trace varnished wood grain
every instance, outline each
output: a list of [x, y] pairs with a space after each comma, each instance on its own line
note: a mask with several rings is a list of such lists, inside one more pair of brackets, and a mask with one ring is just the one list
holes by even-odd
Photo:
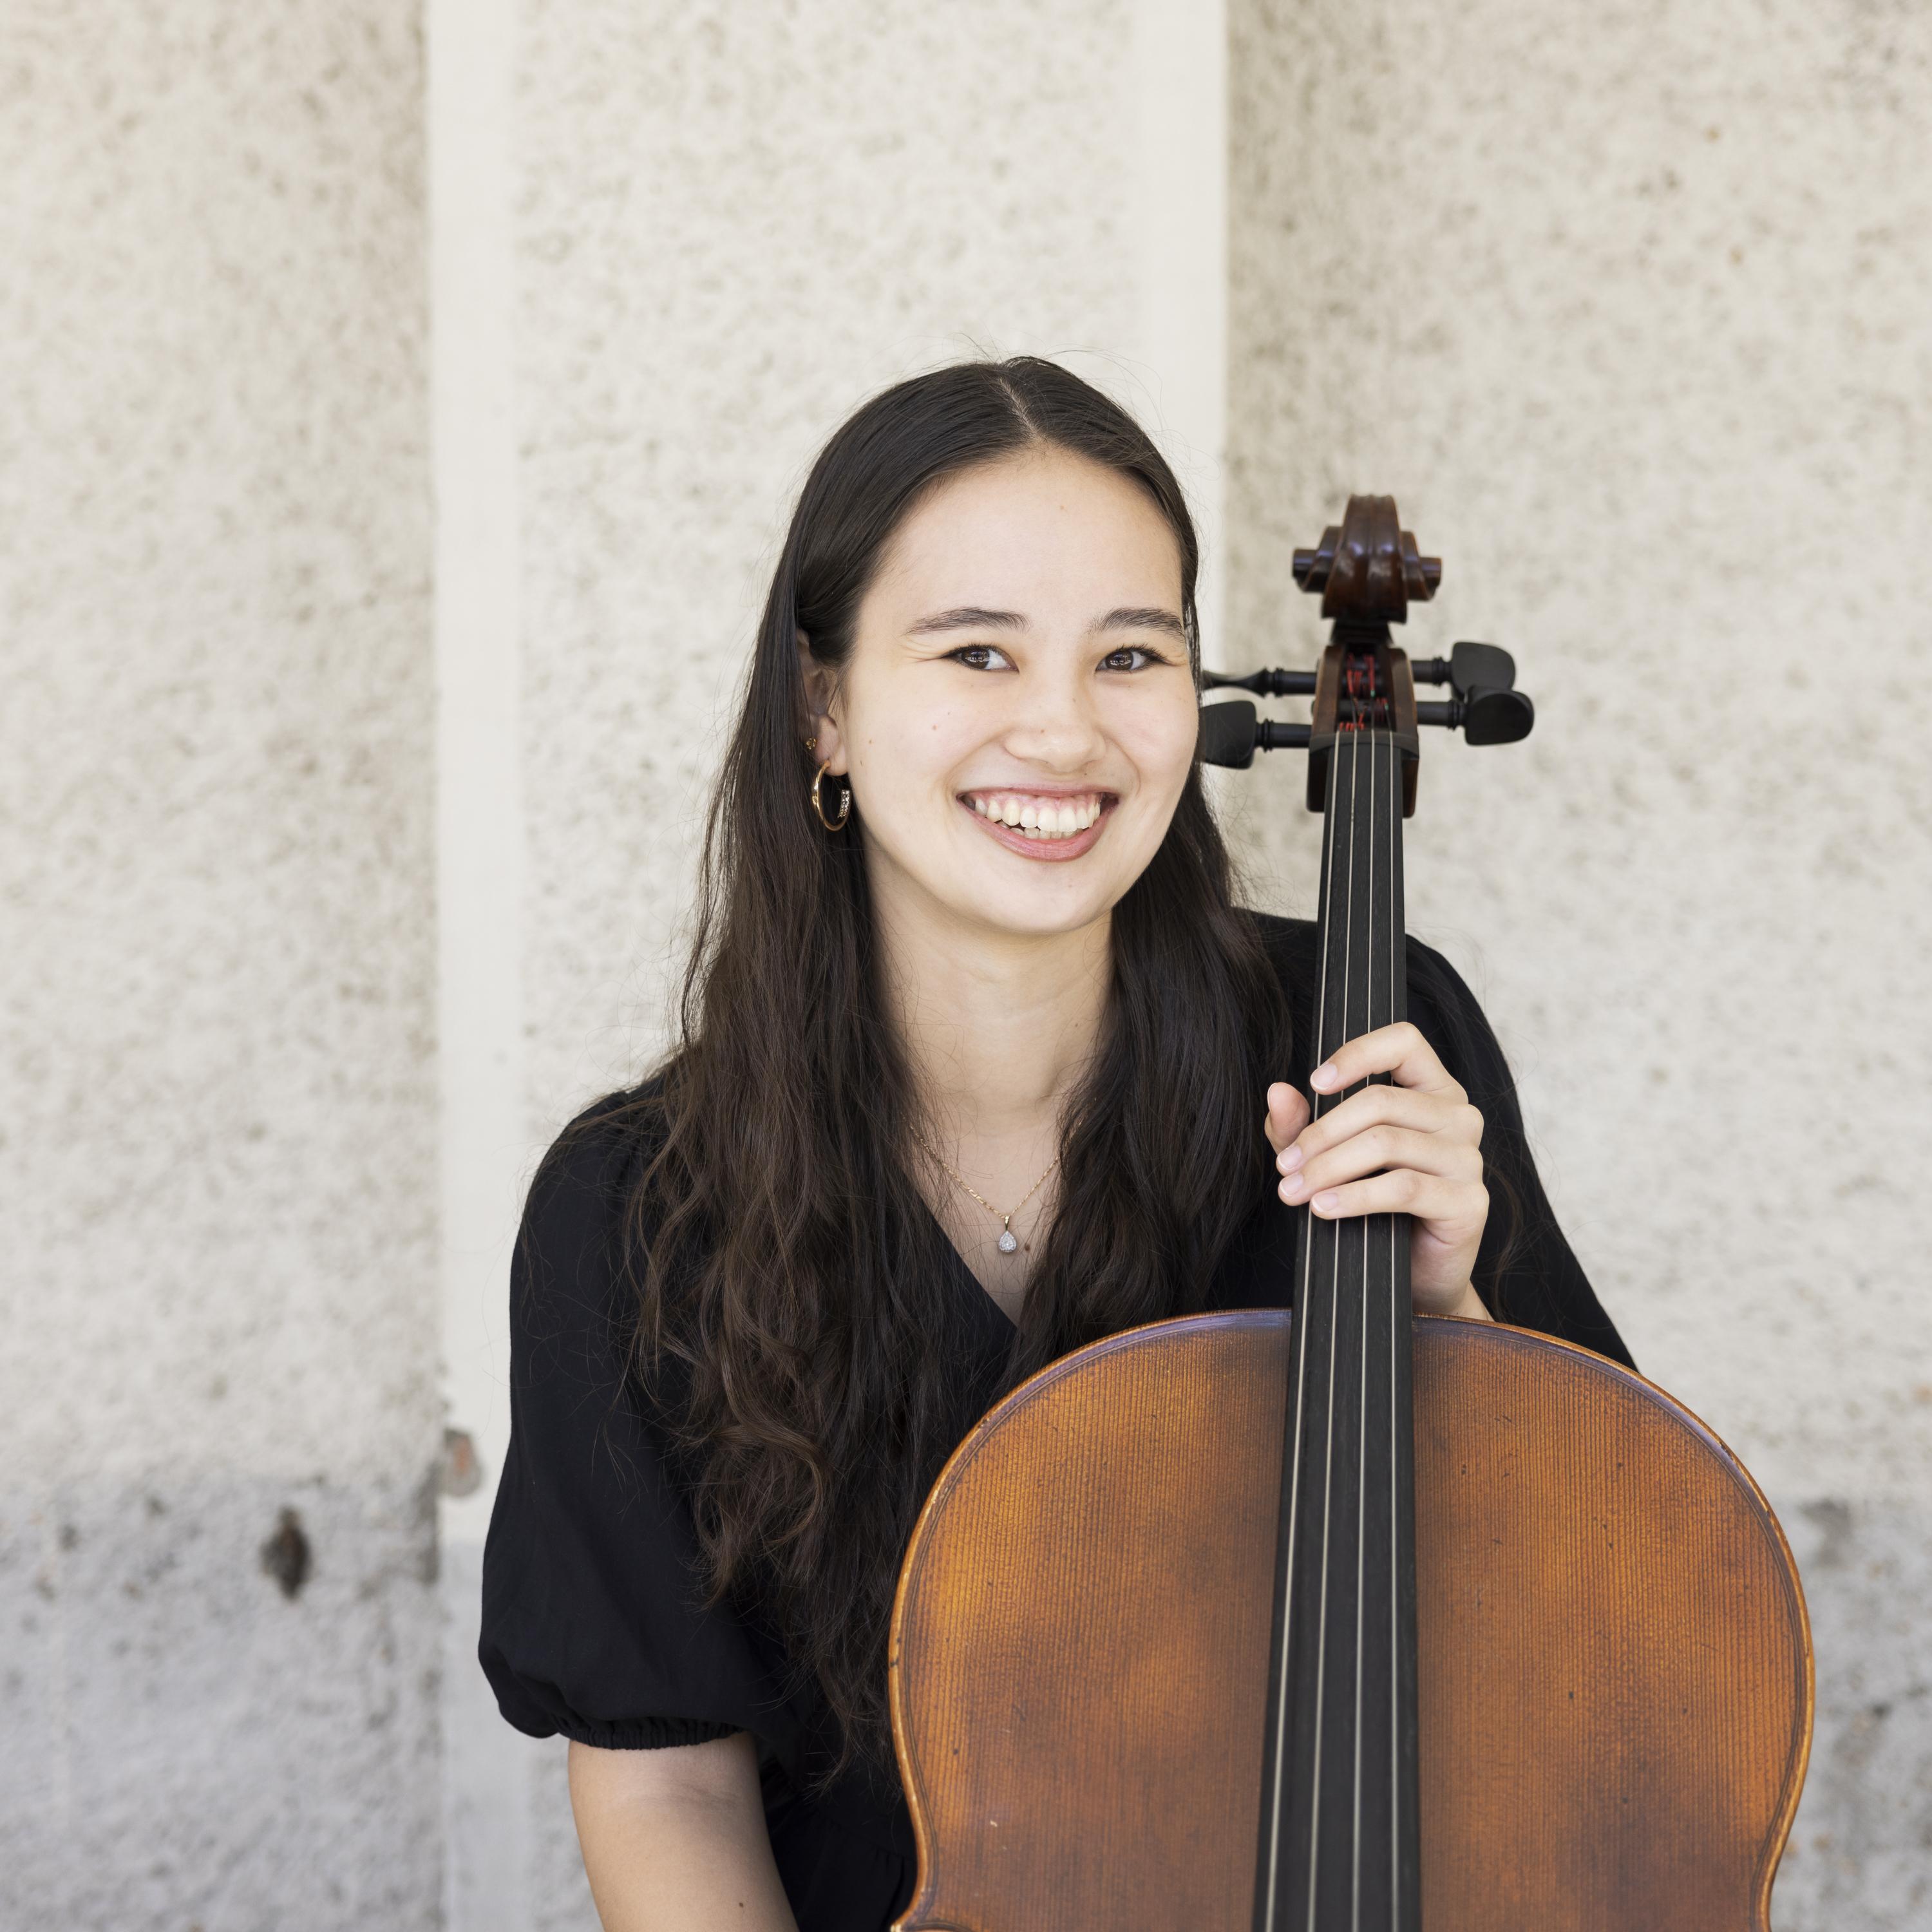
[[[1742, 1467], [1684, 1410], [1614, 1364], [1539, 1336], [1484, 1324], [1419, 1322], [1414, 1364], [1424, 1927], [1444, 1932], [1764, 1932], [1772, 1876], [1794, 1811], [1810, 1735], [1810, 1653], [1801, 1594], [1778, 1526]], [[1245, 1932], [1251, 1912], [1288, 1328], [1285, 1315], [1247, 1312], [1155, 1324], [1070, 1356], [1010, 1396], [961, 1448], [930, 1498], [903, 1568], [893, 1631], [893, 1723], [921, 1854], [919, 1891], [901, 1927], [982, 1932], [1068, 1927]]]
[[1415, 1347], [1417, 1528], [1424, 1922], [1432, 1932], [1534, 1926], [1545, 1932], [1706, 1932], [1767, 1927], [1771, 1882], [1796, 1802], [1810, 1737], [1809, 1634], [1795, 1571], [1774, 1518], [1742, 1467], [1681, 1406], [1599, 1358], [1522, 1331], [1426, 1321], [1418, 1323]]
[[1095, 1345], [1028, 1383], [962, 1448], [927, 1504], [902, 1576], [894, 1622], [893, 1717], [921, 1852], [922, 1886], [908, 1927], [1159, 1928], [1245, 1925], [1252, 1907], [1283, 1418], [1282, 1323], [1265, 1313], [1166, 1324]]

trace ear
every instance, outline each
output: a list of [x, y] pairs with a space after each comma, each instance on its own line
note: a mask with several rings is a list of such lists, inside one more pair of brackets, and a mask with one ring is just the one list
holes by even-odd
[[847, 769], [842, 732], [838, 719], [839, 697], [836, 672], [820, 663], [813, 654], [806, 634], [800, 630], [795, 636], [808, 717], [803, 736], [817, 738], [816, 747], [812, 754], [815, 763], [829, 760], [833, 774], [841, 774]]

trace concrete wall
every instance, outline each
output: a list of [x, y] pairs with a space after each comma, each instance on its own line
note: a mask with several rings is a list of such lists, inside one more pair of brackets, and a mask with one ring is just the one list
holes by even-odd
[[[1412, 927], [1444, 947], [1484, 994], [1516, 1063], [1559, 1214], [1643, 1367], [1732, 1442], [1773, 1496], [1804, 1568], [1818, 1652], [1818, 1726], [1810, 1784], [1776, 1904], [1783, 1932], [1932, 1923], [1932, 1361], [1922, 1195], [1932, 1150], [1925, 961], [1932, 944], [1932, 798], [1918, 711], [1932, 656], [1923, 554], [1932, 505], [1925, 443], [1932, 386], [1932, 179], [1922, 110], [1932, 72], [1932, 19], [1921, 10], [1749, 3], [1530, 10], [1493, 0], [1448, 10], [1238, 2], [1231, 9], [1230, 656], [1240, 664], [1307, 662], [1318, 627], [1288, 566], [1354, 488], [1393, 491], [1424, 548], [1444, 557], [1443, 590], [1407, 627], [1418, 654], [1473, 636], [1510, 646], [1540, 709], [1528, 745], [1488, 752], [1429, 737], [1410, 848]], [[1244, 823], [1280, 903], [1310, 904], [1318, 828], [1298, 806], [1293, 770], [1253, 774]]]
[[[1932, 1394], [1908, 1204], [1924, 1160], [1927, 788], [1910, 707], [1928, 652], [1912, 559], [1928, 362], [1924, 21], [1875, 9], [1416, 10], [1147, 0], [736, 7], [578, 0], [182, 0], [104, 15], [27, 0], [9, 18], [0, 551], [8, 944], [0, 945], [0, 1926], [590, 1928], [556, 1748], [526, 1747], [496, 1719], [470, 1660], [478, 1541], [502, 1442], [502, 1268], [523, 1177], [559, 1121], [656, 1050], [706, 779], [784, 512], [813, 450], [854, 402], [893, 377], [976, 348], [1060, 353], [1123, 394], [1168, 441], [1208, 527], [1210, 653], [1238, 664], [1304, 661], [1318, 632], [1286, 566], [1354, 486], [1390, 489], [1448, 574], [1415, 642], [1491, 635], [1516, 649], [1542, 723], [1518, 751], [1430, 742], [1412, 858], [1414, 922], [1470, 972], [1517, 1060], [1561, 1213], [1646, 1366], [1734, 1441], [1771, 1490], [1805, 1562], [1820, 1650], [1819, 1748], [1779, 1926], [1922, 1924], [1932, 1837], [1926, 1468]], [[1315, 838], [1288, 771], [1261, 768], [1226, 792], [1268, 899], [1305, 905]], [[483, 1484], [436, 1503], [433, 1464], [447, 1422], [476, 1446]], [[297, 1513], [311, 1568], [292, 1597], [262, 1567], [284, 1509]]]
[[[362, 1928], [430, 1923], [437, 1899], [435, 1544], [426, 1483], [440, 1436], [436, 1327], [428, 571], [419, 51], [412, 9], [388, 0], [172, 1], [106, 9], [27, 3], [8, 8], [0, 141], [7, 225], [0, 251], [0, 830], [7, 883], [0, 962], [0, 1924], [12, 1928]], [[286, 1596], [260, 1554], [287, 1509], [310, 1550], [308, 1580]]]

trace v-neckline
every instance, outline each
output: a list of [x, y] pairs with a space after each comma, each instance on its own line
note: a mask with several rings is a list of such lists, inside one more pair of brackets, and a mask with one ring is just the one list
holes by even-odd
[[1017, 1332], [1017, 1323], [976, 1276], [933, 1210], [922, 1198], [922, 1204], [934, 1232], [944, 1249], [955, 1274], [1000, 1324], [1006, 1340], [1009, 1342]]

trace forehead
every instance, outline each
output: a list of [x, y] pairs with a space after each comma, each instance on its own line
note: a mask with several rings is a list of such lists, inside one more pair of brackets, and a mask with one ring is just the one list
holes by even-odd
[[893, 534], [866, 601], [872, 614], [898, 620], [934, 609], [970, 605], [1009, 610], [1043, 620], [1127, 604], [1165, 608], [1180, 614], [1180, 546], [1164, 514], [1138, 482], [1105, 466], [1060, 449], [1047, 448], [1018, 453], [948, 477], [921, 500]]

